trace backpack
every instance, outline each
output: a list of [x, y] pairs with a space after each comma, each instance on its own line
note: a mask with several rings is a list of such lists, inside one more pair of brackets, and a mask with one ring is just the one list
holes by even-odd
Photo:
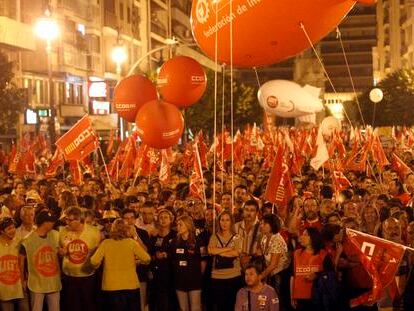
[[[326, 265], [324, 263], [324, 271], [318, 272], [316, 278], [313, 283], [312, 292], [312, 299], [317, 310], [324, 311], [334, 311], [341, 310], [340, 303], [341, 299], [340, 294], [340, 284], [337, 277], [336, 273], [334, 269], [325, 268]], [[325, 260], [329, 260], [327, 257]]]

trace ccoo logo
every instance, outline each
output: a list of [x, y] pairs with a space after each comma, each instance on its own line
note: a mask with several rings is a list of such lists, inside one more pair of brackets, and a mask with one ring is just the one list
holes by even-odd
[[198, 0], [196, 6], [196, 17], [199, 23], [204, 24], [207, 20], [209, 16], [209, 10], [207, 0]]

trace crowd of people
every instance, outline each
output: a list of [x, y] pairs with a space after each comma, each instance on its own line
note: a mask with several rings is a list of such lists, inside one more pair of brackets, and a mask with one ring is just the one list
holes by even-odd
[[[265, 192], [270, 169], [263, 166], [263, 158], [251, 155], [231, 177], [231, 170], [213, 176], [212, 169], [204, 171], [205, 198], [193, 198], [189, 189], [189, 178], [178, 163], [172, 164], [170, 181], [162, 183], [154, 176], [140, 176], [136, 179], [109, 182], [102, 167], [95, 167], [95, 171], [84, 174], [82, 184], [74, 184], [67, 172], [62, 172], [54, 178], [23, 178], [8, 174], [5, 167], [0, 176], [1, 205], [0, 228], [0, 310], [42, 310], [47, 304], [47, 310], [152, 310], [157, 311], [238, 310], [351, 310], [350, 301], [371, 289], [374, 285], [359, 259], [344, 252], [344, 228], [350, 228], [410, 247], [414, 245], [413, 201], [414, 197], [414, 173], [401, 178], [390, 166], [372, 176], [364, 173], [346, 172], [352, 188], [335, 193], [330, 175], [324, 170], [315, 171], [308, 165], [303, 166], [301, 174], [293, 177], [294, 193], [287, 206], [278, 206], [266, 201]], [[382, 299], [374, 303], [357, 306], [352, 310], [414, 310], [414, 261], [408, 250], [399, 266], [394, 289], [384, 291]], [[402, 157], [408, 166], [414, 167], [414, 156], [406, 151]], [[330, 282], [319, 282], [321, 274]]]

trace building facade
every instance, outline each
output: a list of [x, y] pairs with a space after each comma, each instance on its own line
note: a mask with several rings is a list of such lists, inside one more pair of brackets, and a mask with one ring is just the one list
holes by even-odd
[[[27, 90], [28, 100], [26, 109], [31, 113], [40, 111], [47, 113], [49, 106], [49, 93], [53, 94], [53, 101], [61, 131], [67, 130], [86, 113], [92, 115], [96, 128], [104, 131], [118, 127], [118, 119], [110, 104], [116, 82], [127, 74], [132, 65], [141, 60], [135, 72], [147, 73], [155, 70], [166, 60], [176, 53], [196, 57], [203, 65], [214, 68], [214, 64], [193, 47], [189, 16], [191, 1], [183, 0], [0, 0], [0, 50], [8, 55], [9, 60], [16, 62], [16, 83]], [[36, 22], [44, 13], [48, 6], [59, 25], [60, 34], [57, 40], [53, 41], [50, 54], [53, 92], [49, 92], [48, 65], [48, 56], [45, 42], [37, 38], [33, 30]], [[119, 72], [111, 56], [113, 48], [121, 44], [128, 53], [127, 60], [123, 63]], [[28, 124], [27, 115], [21, 119], [24, 131], [33, 131], [37, 126]], [[46, 129], [46, 118], [38, 117], [37, 124], [41, 131]], [[179, 41], [178, 48], [168, 47], [167, 42], [173, 38]], [[167, 47], [156, 53], [150, 53], [153, 49]]]

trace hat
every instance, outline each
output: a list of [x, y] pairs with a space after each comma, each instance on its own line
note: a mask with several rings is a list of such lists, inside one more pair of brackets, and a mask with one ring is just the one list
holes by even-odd
[[119, 218], [119, 213], [114, 210], [106, 210], [108, 211], [104, 211], [102, 219], [114, 219]]
[[0, 219], [0, 231], [3, 231], [4, 230], [11, 225], [14, 225], [15, 224], [13, 219], [10, 217], [5, 217]]
[[26, 193], [26, 201], [31, 200], [33, 200], [37, 202], [41, 202], [42, 200], [39, 194], [36, 190], [31, 190]]
[[56, 222], [56, 217], [52, 215], [49, 211], [42, 211], [38, 213], [35, 219], [36, 225], [39, 226], [46, 222]]

